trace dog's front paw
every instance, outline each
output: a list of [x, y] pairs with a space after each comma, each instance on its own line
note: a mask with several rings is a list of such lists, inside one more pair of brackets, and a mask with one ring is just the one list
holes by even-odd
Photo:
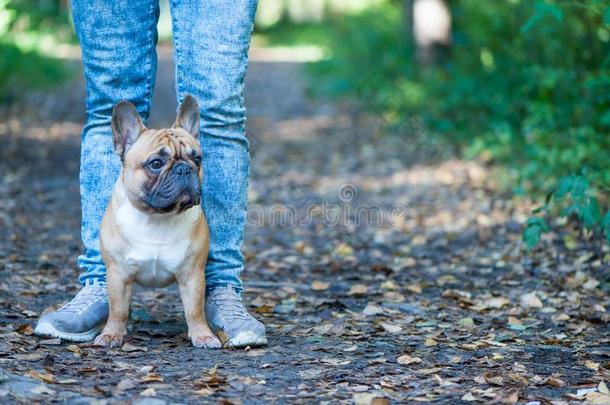
[[119, 333], [103, 331], [100, 335], [98, 335], [94, 341], [94, 345], [112, 348], [121, 347], [123, 342], [124, 333]]
[[220, 340], [210, 331], [206, 332], [189, 334], [194, 347], [210, 349], [217, 349], [222, 347]]

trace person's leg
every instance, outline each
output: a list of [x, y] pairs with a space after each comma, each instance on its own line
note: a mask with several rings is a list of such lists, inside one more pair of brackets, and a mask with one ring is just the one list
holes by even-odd
[[85, 251], [78, 259], [78, 265], [82, 272], [80, 280], [84, 287], [74, 300], [58, 311], [41, 318], [37, 327], [36, 333], [83, 341], [93, 339], [102, 327], [108, 315], [108, 307], [105, 288], [106, 269], [101, 258], [99, 247], [99, 228], [120, 169], [120, 161], [113, 151], [112, 141], [111, 120], [113, 104], [125, 98], [133, 103], [144, 120], [148, 118], [154, 85], [156, 62], [157, 23], [159, 12], [158, 0], [111, 1], [107, 0], [72, 0], [74, 25], [81, 45], [87, 92], [86, 102], [87, 120], [82, 132], [80, 178], [82, 217], [81, 233]]
[[[185, 94], [191, 94], [198, 100], [201, 107], [201, 120], [200, 137], [203, 153], [203, 169], [204, 173], [202, 203], [210, 229], [210, 251], [206, 268], [206, 315], [211, 327], [227, 345], [238, 346], [266, 343], [264, 326], [247, 314], [241, 302], [242, 284], [238, 274], [243, 270], [244, 262], [241, 250], [246, 214], [249, 161], [248, 142], [245, 135], [245, 110], [243, 98], [244, 79], [247, 66], [248, 53], [257, 0], [171, 0], [175, 53], [177, 94], [180, 102]], [[233, 306], [227, 301], [235, 302], [237, 306]]]

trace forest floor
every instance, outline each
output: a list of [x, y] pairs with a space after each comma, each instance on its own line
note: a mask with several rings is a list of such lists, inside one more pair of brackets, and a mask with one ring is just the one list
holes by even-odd
[[[84, 118], [82, 81], [76, 81], [58, 90], [34, 94], [0, 111], [0, 403], [62, 402], [76, 404], [150, 403], [309, 403], [316, 402], [370, 404], [417, 402], [456, 403], [610, 403], [607, 385], [610, 367], [608, 248], [597, 253], [569, 231], [548, 234], [538, 250], [527, 254], [521, 241], [522, 227], [530, 207], [498, 189], [503, 180], [488, 166], [456, 159], [414, 119], [397, 132], [386, 132], [381, 118], [361, 113], [350, 104], [308, 98], [302, 71], [304, 59], [298, 51], [253, 49], [246, 90], [252, 155], [249, 222], [244, 249], [248, 269], [243, 274], [248, 308], [268, 326], [269, 346], [261, 349], [208, 351], [190, 347], [176, 289], [137, 289], [127, 343], [120, 349], [110, 350], [33, 336], [33, 328], [39, 315], [67, 301], [78, 291], [76, 257], [80, 253], [78, 177], [79, 133]], [[170, 124], [175, 112], [171, 52], [164, 48], [160, 55], [158, 81], [151, 122], [153, 127]]]

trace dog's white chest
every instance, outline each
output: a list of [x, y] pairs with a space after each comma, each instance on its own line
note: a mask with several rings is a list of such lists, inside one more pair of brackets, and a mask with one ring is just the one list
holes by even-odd
[[[128, 242], [125, 253], [124, 264], [135, 277], [137, 283], [145, 286], [156, 287], [163, 287], [175, 282], [175, 273], [182, 265], [187, 256], [191, 241], [189, 234], [192, 230], [190, 221], [184, 221], [184, 218], [159, 218], [152, 220], [148, 217], [144, 218], [137, 218], [142, 214], [131, 209], [121, 207], [117, 213], [117, 221], [125, 238]], [[197, 210], [201, 207], [192, 207]]]

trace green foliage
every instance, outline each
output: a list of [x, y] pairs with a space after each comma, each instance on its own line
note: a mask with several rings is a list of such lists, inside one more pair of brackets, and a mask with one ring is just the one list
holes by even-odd
[[420, 66], [414, 61], [412, 45], [405, 27], [400, 2], [385, 2], [380, 6], [355, 16], [341, 17], [327, 23], [330, 58], [311, 67], [314, 91], [333, 95], [356, 96], [364, 106], [381, 114], [392, 123], [398, 124], [408, 117], [419, 116], [433, 135], [455, 145], [467, 157], [483, 157], [502, 164], [515, 175], [523, 189], [535, 192], [549, 187], [561, 176], [587, 166], [591, 180], [608, 185], [610, 178], [605, 151], [610, 149], [610, 41], [610, 26], [605, 20], [610, 8], [609, 1], [580, 2], [545, 0], [500, 0], [486, 3], [484, 8], [478, 0], [451, 2], [454, 26], [454, 41], [449, 57], [435, 66]]
[[7, 100], [12, 96], [18, 94], [26, 89], [43, 89], [68, 78], [71, 72], [59, 61], [44, 56], [34, 51], [24, 51], [13, 45], [0, 43], [0, 101]]
[[562, 218], [576, 217], [585, 229], [598, 236], [604, 235], [610, 243], [610, 210], [606, 207], [606, 214], [602, 216], [597, 188], [589, 181], [587, 169], [583, 169], [580, 174], [573, 174], [560, 178], [553, 189], [547, 195], [544, 205], [533, 211], [534, 216], [529, 218], [523, 235], [528, 250], [534, 248], [539, 241], [542, 233], [550, 231], [545, 218], [558, 216]]
[[266, 28], [260, 28], [256, 30], [253, 36], [253, 43], [257, 45], [270, 46], [292, 46], [307, 45], [326, 46], [330, 45], [327, 28], [318, 24], [310, 23], [306, 23], [295, 25], [284, 21], [270, 27]]
[[47, 0], [0, 0], [0, 102], [4, 102], [15, 96], [30, 89], [42, 89], [63, 81], [70, 76], [71, 72], [63, 62], [47, 55], [57, 43], [72, 42], [74, 37], [72, 29], [69, 23], [69, 14], [64, 2]]
[[[486, 2], [484, 8], [479, 0], [450, 1], [453, 21], [453, 42], [449, 55], [434, 65], [421, 66], [415, 60], [411, 35], [404, 25], [403, 1], [388, 1], [359, 15], [339, 17], [326, 23], [329, 58], [311, 66], [313, 92], [358, 99], [364, 107], [383, 116], [385, 121], [397, 126], [410, 117], [419, 117], [435, 139], [443, 139], [468, 158], [482, 158], [505, 167], [509, 178], [515, 179], [514, 188], [535, 196], [551, 188], [553, 205], [567, 204], [561, 212], [545, 211], [545, 215], [576, 216], [586, 228], [608, 233], [610, 215], [601, 216], [597, 194], [603, 195], [610, 187], [610, 166], [607, 158], [610, 147], [610, 0], [501, 0]], [[530, 249], [549, 228], [545, 216], [529, 220], [524, 237]], [[589, 168], [585, 176], [581, 171], [582, 167]]]

